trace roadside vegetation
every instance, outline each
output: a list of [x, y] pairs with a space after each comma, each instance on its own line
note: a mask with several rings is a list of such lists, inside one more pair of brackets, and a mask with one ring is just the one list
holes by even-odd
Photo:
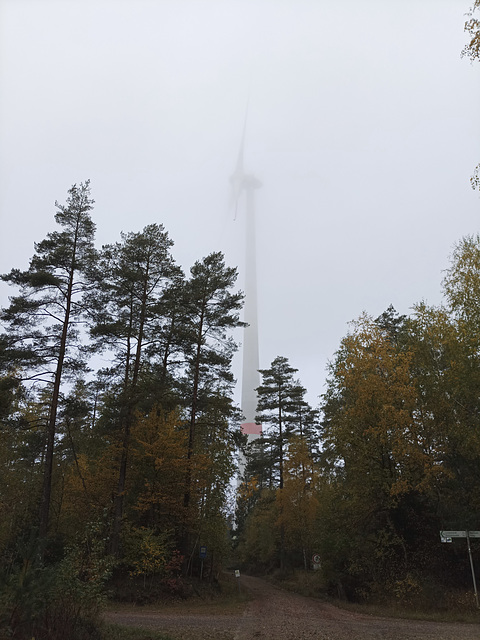
[[444, 607], [433, 607], [429, 604], [424, 602], [406, 604], [394, 599], [380, 603], [368, 602], [354, 602], [329, 595], [327, 585], [321, 572], [308, 571], [297, 569], [287, 572], [276, 571], [267, 578], [274, 585], [282, 589], [308, 597], [316, 598], [333, 604], [342, 609], [379, 617], [386, 617], [416, 620], [427, 620], [437, 622], [454, 622], [478, 624], [480, 620], [480, 613], [472, 603], [473, 599], [473, 594], [471, 590], [450, 591], [443, 596]]
[[119, 625], [105, 624], [103, 628], [102, 640], [172, 640], [171, 636], [151, 630], [138, 629]]

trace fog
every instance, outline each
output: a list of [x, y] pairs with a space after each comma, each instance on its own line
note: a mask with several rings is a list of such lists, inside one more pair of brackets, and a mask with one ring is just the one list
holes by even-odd
[[[260, 366], [265, 369], [277, 355], [287, 356], [307, 388], [312, 404], [324, 390], [325, 369], [352, 321], [364, 310], [376, 317], [391, 304], [401, 313], [409, 314], [413, 304], [423, 299], [434, 305], [441, 301], [441, 278], [454, 242], [478, 229], [479, 194], [470, 189], [469, 176], [480, 159], [479, 68], [459, 56], [468, 38], [463, 31], [468, 0], [242, 0], [0, 0], [0, 204], [2, 231], [0, 238], [0, 273], [27, 266], [34, 244], [54, 228], [55, 199], [63, 202], [71, 184], [91, 179], [98, 244], [117, 241], [121, 231], [138, 231], [151, 222], [163, 223], [174, 242], [173, 255], [185, 270], [213, 250], [223, 250], [228, 264], [239, 266], [241, 287], [244, 257], [244, 218], [240, 207], [236, 221], [229, 205], [229, 177], [233, 173], [241, 138], [246, 104], [249, 99], [244, 165], [264, 183], [256, 194], [260, 351]], [[5, 306], [10, 290], [2, 284], [0, 303]], [[239, 378], [240, 357], [235, 360], [235, 373]]]

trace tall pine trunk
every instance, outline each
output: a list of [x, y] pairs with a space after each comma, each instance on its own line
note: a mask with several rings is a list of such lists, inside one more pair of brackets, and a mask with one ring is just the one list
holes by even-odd
[[54, 380], [52, 397], [47, 428], [47, 437], [42, 495], [39, 520], [39, 536], [41, 540], [46, 537], [48, 530], [51, 499], [53, 474], [53, 465], [57, 415], [60, 391], [67, 341], [71, 309], [73, 285], [75, 269], [77, 240], [78, 236], [78, 222], [75, 233], [71, 265], [69, 275], [66, 295], [65, 310], [56, 369]]
[[[123, 420], [121, 457], [120, 462], [117, 489], [114, 501], [114, 518], [110, 545], [110, 549], [113, 554], [118, 556], [120, 551], [120, 539], [124, 509], [127, 473], [130, 442], [130, 433], [134, 416], [136, 400], [135, 395], [137, 387], [141, 360], [147, 301], [148, 263], [147, 265], [144, 287], [143, 286], [140, 320], [135, 357], [133, 367], [132, 379], [130, 383], [128, 381], [129, 372], [127, 367], [124, 390], [126, 403], [125, 410], [125, 414]], [[129, 362], [129, 356], [127, 356], [127, 362]]]

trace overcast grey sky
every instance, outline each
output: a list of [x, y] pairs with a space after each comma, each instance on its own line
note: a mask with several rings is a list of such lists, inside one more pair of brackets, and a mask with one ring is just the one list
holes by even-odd
[[[250, 94], [245, 164], [264, 184], [257, 197], [257, 214], [261, 367], [267, 367], [276, 355], [285, 355], [296, 368], [312, 402], [324, 391], [325, 367], [348, 329], [347, 323], [365, 310], [376, 317], [392, 303], [401, 314], [422, 298], [435, 305], [441, 300], [441, 279], [453, 244], [463, 235], [478, 232], [479, 196], [469, 187], [469, 177], [480, 158], [480, 68], [459, 57], [468, 37], [462, 31], [470, 0], [130, 0], [0, 0], [0, 273], [27, 266], [35, 242], [54, 229], [54, 200], [64, 201], [70, 185], [91, 178], [98, 244], [117, 241], [121, 231], [140, 231], [147, 223], [162, 222], [175, 243], [173, 256], [186, 269], [213, 250], [224, 250], [228, 263], [243, 266], [243, 215], [234, 222], [228, 207], [228, 182], [236, 162], [249, 86]], [[5, 305], [10, 291], [2, 284], [0, 302]]]

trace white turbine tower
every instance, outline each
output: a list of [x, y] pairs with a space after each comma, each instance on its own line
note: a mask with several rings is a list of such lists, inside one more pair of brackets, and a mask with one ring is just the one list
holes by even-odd
[[[245, 192], [246, 234], [245, 277], [244, 286], [245, 297], [244, 312], [244, 321], [249, 325], [244, 328], [243, 349], [243, 360], [241, 398], [241, 407], [245, 421], [241, 424], [242, 433], [248, 436], [248, 443], [258, 438], [261, 434], [262, 428], [255, 420], [257, 401], [256, 388], [260, 385], [259, 364], [258, 329], [256, 256], [255, 209], [255, 191], [262, 186], [260, 181], [252, 174], [245, 173], [243, 160], [246, 120], [246, 115], [241, 144], [235, 171], [231, 177], [232, 197], [236, 219], [240, 198]], [[245, 457], [241, 454], [239, 462], [239, 482], [242, 479], [245, 467]]]

